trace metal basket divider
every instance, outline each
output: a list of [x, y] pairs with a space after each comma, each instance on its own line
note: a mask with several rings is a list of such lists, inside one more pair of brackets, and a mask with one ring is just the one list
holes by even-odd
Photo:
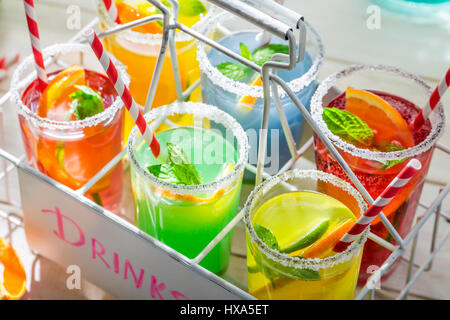
[[[174, 74], [177, 90], [178, 100], [184, 100], [186, 93], [181, 93], [181, 83], [179, 75], [174, 42], [174, 29], [177, 28], [210, 45], [261, 73], [262, 68], [213, 41], [199, 33], [181, 24], [176, 21], [177, 15], [170, 16], [169, 10], [159, 2], [152, 0], [147, 0], [157, 7], [163, 14], [140, 19], [108, 30], [99, 34], [99, 37], [102, 38], [127, 29], [153, 21], [163, 20], [163, 34], [160, 52], [158, 56], [147, 97], [145, 109], [149, 110], [152, 104], [163, 63], [168, 45], [171, 52], [171, 57], [172, 67]], [[228, 234], [243, 217], [243, 210], [227, 225], [193, 260], [183, 256], [189, 263], [198, 264], [209, 252], [218, 243]], [[90, 179], [87, 183], [75, 192], [81, 195], [88, 190], [124, 157], [126, 153], [126, 148], [119, 153]], [[291, 30], [287, 37], [290, 39], [290, 65], [294, 67], [297, 59], [296, 57], [295, 38]], [[196, 88], [200, 82], [194, 84], [185, 91], [190, 92]], [[261, 20], [268, 20], [273, 19], [261, 13]], [[280, 33], [280, 28], [284, 27], [287, 31], [290, 27], [280, 24], [279, 29], [274, 29]], [[167, 118], [161, 120], [171, 125]], [[177, 3], [173, 0], [170, 0], [172, 4]], [[276, 66], [285, 64], [274, 63]]]
[[[382, 276], [397, 259], [405, 253], [405, 249], [398, 247], [389, 257], [382, 266], [373, 273], [367, 281], [365, 285], [361, 290], [356, 299], [363, 299], [370, 290], [374, 291], [377, 283], [379, 282]], [[440, 206], [445, 197], [447, 196], [450, 191], [450, 182], [439, 194], [438, 196], [428, 208], [425, 213], [406, 237], [404, 241], [406, 246], [407, 245], [416, 239], [420, 230], [433, 214]], [[396, 299], [400, 299], [408, 294], [410, 288], [434, 258], [449, 236], [450, 234], [450, 229], [430, 255], [425, 262], [421, 265], [419, 269], [412, 278], [410, 272], [407, 276], [405, 287], [403, 289]], [[409, 263], [412, 264], [414, 260], [410, 260]], [[414, 242], [412, 250], [414, 250]], [[411, 255], [414, 259], [414, 254]], [[410, 265], [408, 268], [412, 268]]]
[[[331, 143], [315, 126], [309, 114], [296, 96], [277, 75], [271, 75], [272, 80], [280, 85], [304, 115], [307, 121], [325, 144], [352, 181], [357, 186], [360, 191], [359, 182], [347, 165]], [[406, 245], [417, 236], [420, 229], [433, 213], [441, 204], [443, 200], [450, 190], [450, 184], [447, 185], [428, 209], [420, 221], [404, 240], [400, 242]], [[258, 67], [249, 63], [240, 56], [231, 52], [227, 52], [228, 49], [222, 47], [208, 38], [205, 39], [194, 31], [176, 22], [176, 28], [189, 34], [210, 45], [214, 43], [213, 47], [219, 50], [246, 65], [258, 71]], [[404, 249], [400, 246], [393, 252], [389, 258], [381, 268], [377, 270], [367, 282], [365, 286], [360, 292], [356, 299], [361, 299], [366, 295], [369, 290], [368, 285], [371, 279], [374, 284], [394, 261], [404, 253]], [[418, 277], [431, 262], [450, 234], [450, 230], [441, 242], [435, 248], [429, 258], [404, 288], [399, 297], [406, 295], [409, 289]], [[162, 16], [151, 16], [108, 30], [98, 36], [103, 37], [126, 29], [152, 21], [161, 20]], [[222, 231], [216, 238], [223, 234], [228, 233], [243, 216], [242, 210]], [[13, 156], [0, 148], [0, 157], [10, 161], [15, 166], [19, 165], [20, 159]], [[298, 150], [304, 152], [312, 146], [312, 141], [311, 139]], [[0, 106], [9, 99], [9, 92], [8, 92], [0, 98]], [[98, 19], [94, 19], [84, 28], [84, 30], [97, 23]], [[448, 152], [448, 147], [437, 145], [438, 149]], [[256, 171], [253, 166], [247, 164], [246, 169], [252, 171]], [[81, 31], [72, 39], [78, 40], [82, 32]], [[211, 245], [214, 247], [213, 241], [205, 248], [204, 252]], [[110, 161], [114, 161], [122, 152]], [[270, 176], [263, 172], [262, 176]], [[391, 232], [390, 228], [387, 226], [390, 233], [395, 237]], [[281, 169], [287, 170], [285, 167]], [[356, 183], [352, 180], [356, 179]], [[85, 40], [80, 41], [85, 43]], [[30, 77], [34, 76], [31, 73]], [[109, 162], [106, 166], [110, 165]], [[367, 192], [363, 187], [362, 189]]]
[[[312, 119], [309, 113], [295, 94], [280, 77], [273, 74], [269, 74], [271, 67], [286, 67], [286, 64], [271, 61], [266, 63], [266, 67], [261, 67], [213, 41], [200, 33], [193, 30], [187, 27], [173, 19], [164, 18], [164, 16], [170, 15], [169, 11], [158, 2], [158, 9], [162, 10], [165, 30], [168, 38], [170, 28], [176, 28], [202, 41], [234, 59], [258, 72], [263, 74], [264, 100], [264, 114], [260, 133], [263, 133], [265, 139], [261, 139], [260, 148], [258, 152], [258, 164], [256, 172], [257, 178], [256, 180], [257, 184], [262, 181], [263, 173], [263, 166], [267, 139], [268, 113], [270, 106], [270, 87], [269, 80], [272, 79], [282, 87], [303, 115], [307, 121], [325, 144], [349, 177], [370, 204], [374, 201], [351, 170], [348, 165], [329, 140], [319, 129]], [[295, 46], [295, 38], [290, 28], [279, 21], [272, 18], [258, 11], [253, 11], [251, 16], [247, 13], [234, 8], [234, 6], [242, 9], [243, 4], [234, 0], [225, 2], [222, 0], [208, 0], [211, 2], [220, 6], [233, 13], [234, 13], [263, 28], [266, 27], [268, 31], [279, 36], [282, 35], [290, 40], [290, 55], [291, 67], [295, 66], [296, 61], [294, 52], [296, 51]], [[191, 263], [199, 263], [206, 255], [243, 217], [242, 210], [199, 254], [196, 258], [191, 259]], [[160, 54], [157, 62], [147, 98], [146, 107], [150, 106], [147, 102], [152, 101], [158, 80], [168, 43], [163, 35]], [[160, 17], [153, 16], [154, 19], [132, 23], [105, 32], [108, 35], [142, 24], [152, 21], [161, 20]], [[403, 244], [403, 241], [394, 228], [383, 214], [380, 214], [380, 218], [398, 243]], [[372, 234], [371, 236], [376, 242], [392, 251], [396, 247]], [[113, 166], [114, 161], [118, 161], [119, 154], [109, 163], [105, 166]], [[276, 21], [276, 25], [270, 25], [267, 21]], [[101, 173], [100, 173], [92, 178], [101, 179]], [[96, 183], [89, 181], [88, 184], [92, 185]], [[87, 190], [85, 186], [82, 187], [82, 191]], [[156, 0], [148, 0], [148, 1], [152, 3]], [[175, 73], [175, 68], [173, 64], [172, 65]], [[108, 172], [102, 169], [101, 172]], [[245, 5], [243, 9], [248, 9]]]

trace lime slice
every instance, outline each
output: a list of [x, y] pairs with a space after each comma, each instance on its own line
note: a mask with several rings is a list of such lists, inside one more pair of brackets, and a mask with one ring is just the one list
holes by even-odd
[[291, 253], [296, 251], [307, 247], [311, 245], [315, 242], [322, 237], [322, 236], [327, 230], [329, 226], [329, 221], [328, 219], [321, 222], [314, 227], [312, 231], [308, 233], [299, 239], [283, 248], [280, 248], [280, 252], [285, 253]]

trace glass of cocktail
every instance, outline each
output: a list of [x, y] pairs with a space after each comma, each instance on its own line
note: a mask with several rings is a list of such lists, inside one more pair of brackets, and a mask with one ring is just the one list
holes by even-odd
[[[250, 70], [219, 51], [199, 42], [197, 57], [200, 63], [202, 96], [204, 102], [218, 107], [236, 118], [248, 134], [250, 147], [249, 163], [256, 166], [257, 160], [258, 140], [263, 111], [263, 91], [258, 74]], [[236, 53], [249, 57], [259, 65], [270, 59], [273, 53], [288, 53], [287, 41], [272, 35], [269, 43], [263, 43], [261, 30], [237, 17], [229, 14], [225, 14], [216, 19], [217, 27], [210, 35], [222, 45]], [[310, 25], [306, 23], [307, 29], [306, 57], [292, 71], [280, 70], [278, 74], [296, 94], [305, 106], [309, 108], [310, 99], [317, 85], [316, 80], [323, 58], [323, 47], [320, 37]], [[268, 174], [275, 174], [291, 157], [286, 139], [273, 99], [271, 102], [266, 163], [265, 169]], [[298, 144], [301, 140], [304, 126], [303, 116], [283, 90], [279, 90], [281, 102], [294, 139]], [[244, 180], [250, 180], [255, 177], [247, 171]]]
[[[327, 77], [319, 86], [311, 101], [312, 117], [327, 137], [331, 140], [362, 184], [374, 200], [381, 193], [413, 156], [422, 162], [422, 169], [411, 181], [382, 211], [396, 229], [400, 236], [404, 237], [410, 230], [421, 193], [425, 177], [429, 168], [435, 144], [443, 132], [445, 121], [442, 108], [435, 110], [426, 123], [418, 130], [413, 130], [410, 125], [431, 94], [431, 88], [417, 76], [392, 67], [356, 65]], [[361, 267], [360, 282], [364, 282], [376, 268], [381, 266], [392, 252], [369, 239], [365, 246]], [[335, 175], [345, 180], [350, 181], [346, 174], [318, 137], [315, 135], [315, 156], [318, 169]], [[371, 232], [388, 241], [397, 244], [378, 217], [371, 224]], [[395, 267], [385, 274], [384, 280], [391, 274]]]
[[260, 299], [292, 300], [353, 299], [357, 282], [363, 246], [367, 238], [368, 230], [364, 231], [345, 251], [338, 253], [332, 251], [334, 245], [355, 221], [357, 216], [363, 213], [367, 207], [361, 195], [348, 183], [332, 175], [314, 170], [299, 170], [295, 169], [273, 177], [256, 187], [246, 202], [244, 217], [247, 231], [247, 253], [249, 293]]
[[[196, 257], [236, 214], [240, 197], [243, 172], [248, 156], [248, 147], [247, 138], [242, 128], [232, 117], [215, 107], [199, 103], [184, 102], [156, 108], [144, 115], [161, 146], [161, 158], [167, 157], [171, 162], [162, 164], [154, 158], [148, 146], [141, 138], [136, 126], [131, 132], [128, 144], [128, 153], [131, 166], [131, 176], [137, 227], [191, 259]], [[231, 234], [228, 234], [199, 264], [214, 273], [221, 274], [226, 270], [230, 254]], [[174, 114], [176, 119], [184, 119], [181, 127], [174, 121], [161, 121]], [[182, 160], [183, 168], [174, 164]]]
[[[37, 81], [29, 76], [34, 70], [33, 56], [27, 57], [16, 69], [11, 82], [11, 95], [17, 109], [23, 141], [28, 160], [31, 166], [59, 182], [75, 190], [82, 187], [116, 155], [122, 150], [123, 113], [123, 103], [93, 54], [90, 46], [79, 44], [57, 44], [43, 50], [44, 59], [51, 59], [47, 69], [49, 82], [42, 94], [37, 87]], [[119, 213], [122, 193], [122, 165], [120, 162], [110, 170], [93, 186], [85, 194], [98, 204], [114, 212]], [[112, 58], [123, 78], [129, 81], [124, 66]]]
[[446, 22], [450, 21], [450, 2], [447, 0], [371, 0], [376, 4], [381, 6], [381, 7], [402, 15], [410, 21], [421, 23], [430, 23], [435, 24], [439, 22]]
[[[130, 76], [130, 91], [137, 103], [144, 107], [154, 70], [161, 46], [162, 36], [162, 22], [153, 22], [128, 30], [123, 31], [103, 39], [105, 49], [110, 52], [127, 67], [127, 72]], [[184, 33], [176, 31], [175, 44], [177, 55], [177, 59], [182, 89], [185, 90], [199, 79], [200, 73], [196, 56], [196, 40]], [[203, 32], [215, 11], [208, 3], [196, 0], [192, 1], [178, 0], [179, 6], [178, 22], [190, 27], [199, 32]], [[161, 71], [152, 107], [169, 104], [176, 100], [177, 96], [170, 52], [168, 48]], [[117, 7], [118, 15], [122, 24], [161, 12], [145, 0], [113, 0], [113, 4]], [[101, 0], [98, 0], [98, 13], [103, 27], [111, 28], [117, 25], [108, 14]], [[125, 114], [124, 140], [126, 144], [130, 130], [135, 124], [129, 115]], [[197, 88], [188, 99], [192, 101], [200, 101], [200, 89]], [[168, 6], [168, 1], [163, 3]]]

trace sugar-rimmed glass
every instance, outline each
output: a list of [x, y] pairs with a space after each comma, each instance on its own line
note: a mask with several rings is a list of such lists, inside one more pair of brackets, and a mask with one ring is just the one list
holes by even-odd
[[[144, 107], [159, 52], [161, 47], [162, 34], [141, 33], [129, 29], [107, 37], [102, 40], [106, 50], [110, 52], [119, 60], [127, 66], [127, 71], [130, 76], [130, 91], [137, 103]], [[182, 89], [186, 89], [200, 78], [200, 73], [196, 57], [197, 41], [184, 32], [176, 32], [175, 39], [175, 45], [177, 53], [177, 59]], [[152, 107], [162, 106], [171, 103], [177, 99], [175, 83], [172, 67], [170, 52], [167, 48], [166, 56], [161, 71]], [[209, 24], [213, 22], [212, 18], [217, 12], [217, 8], [204, 1], [205, 6], [208, 10], [206, 14], [201, 14], [200, 20], [191, 27], [196, 31], [203, 33]], [[109, 29], [118, 25], [109, 16], [101, 0], [97, 0], [98, 13], [102, 26]], [[135, 124], [129, 115], [125, 114], [124, 141], [126, 144], [129, 133]], [[200, 101], [200, 89], [196, 88], [189, 97], [189, 101]]]
[[[248, 156], [248, 147], [247, 138], [242, 128], [232, 117], [215, 107], [199, 103], [183, 102], [164, 106], [154, 109], [145, 115], [145, 119], [156, 133], [156, 137], [162, 146], [162, 156], [167, 152], [165, 142], [172, 141], [175, 134], [179, 134], [177, 143], [190, 158], [199, 172], [206, 179], [202, 185], [185, 185], [172, 183], [158, 178], [146, 170], [155, 160], [136, 127], [131, 132], [128, 144], [128, 153], [131, 166], [131, 175], [137, 227], [191, 259], [197, 256], [206, 246], [236, 214], [240, 196], [243, 172]], [[230, 254], [231, 234], [227, 234], [199, 264], [214, 273], [222, 274], [226, 269]], [[183, 119], [183, 126], [170, 127], [164, 123], [156, 123], [167, 117], [174, 119]], [[217, 145], [209, 143], [217, 141]], [[189, 132], [195, 132], [190, 137]], [[176, 124], [177, 120], [171, 120]]]
[[[50, 80], [60, 71], [69, 66], [78, 65], [90, 72], [89, 81], [95, 81], [100, 80], [110, 84], [105, 90], [104, 99], [105, 111], [82, 120], [66, 121], [58, 121], [38, 116], [35, 111], [29, 108], [39, 100], [41, 93], [37, 90], [35, 79], [29, 76], [35, 69], [33, 55], [28, 56], [16, 69], [11, 79], [11, 99], [16, 107], [27, 157], [31, 166], [54, 179], [74, 189], [80, 188], [117, 154], [121, 151], [122, 145], [123, 111], [123, 104], [110, 83], [97, 59], [88, 45], [78, 44], [56, 44], [43, 50], [44, 60], [50, 59], [50, 63], [46, 69]], [[99, 204], [114, 212], [119, 213], [122, 190], [122, 166], [120, 162], [92, 187], [86, 194]], [[113, 57], [111, 57], [125, 83], [129, 84], [129, 79], [122, 64]], [[98, 155], [93, 159], [92, 154]]]
[[[368, 207], [359, 193], [348, 183], [332, 175], [316, 170], [299, 170], [295, 169], [270, 178], [255, 188], [247, 200], [245, 207], [244, 220], [247, 232], [247, 259], [249, 268], [248, 281], [250, 294], [260, 299], [281, 299], [285, 300], [300, 299], [353, 299], [359, 271], [363, 245], [367, 238], [369, 229], [365, 230], [345, 251], [322, 259], [293, 257], [285, 253], [269, 248], [265, 242], [260, 239], [256, 233], [253, 222], [254, 217], [259, 208], [270, 200], [280, 195], [292, 193], [293, 190], [311, 192], [329, 196], [339, 201], [350, 209], [354, 215], [362, 214]], [[276, 214], [283, 215], [283, 211]], [[267, 219], [266, 223], [271, 224]]]
[[[202, 76], [201, 77], [202, 97], [204, 102], [218, 107], [236, 118], [248, 134], [250, 147], [249, 163], [256, 166], [257, 160], [258, 140], [263, 111], [263, 89], [259, 86], [252, 86], [248, 78], [238, 82], [223, 75], [215, 66], [224, 62], [236, 62], [235, 60], [204, 44], [199, 42], [197, 56], [199, 62]], [[316, 81], [318, 73], [323, 61], [323, 46], [319, 34], [306, 22], [307, 31], [306, 55], [304, 61], [298, 64], [295, 69], [288, 71], [283, 70], [278, 72], [279, 76], [286, 81], [305, 106], [309, 108], [310, 99], [317, 85]], [[211, 35], [215, 41], [236, 53], [240, 54], [240, 42], [244, 43], [252, 51], [261, 45], [258, 37], [262, 31], [255, 26], [246, 23], [238, 17], [228, 14], [222, 14], [216, 18], [217, 27], [213, 28]], [[288, 146], [275, 105], [272, 99], [270, 114], [267, 151], [268, 150], [267, 162], [265, 170], [270, 174], [275, 174], [291, 157]], [[298, 109], [282, 89], [279, 89], [280, 99], [295, 141], [300, 143], [304, 126], [303, 116]], [[239, 100], [245, 96], [258, 98], [250, 111], [239, 105]], [[272, 35], [271, 44], [287, 44], [287, 42]], [[251, 180], [254, 176], [247, 171], [244, 178]], [[224, 32], [222, 26], [228, 30]]]
[[[382, 94], [387, 93], [387, 101], [394, 105], [399, 104], [400, 113], [409, 125], [418, 112], [418, 108], [424, 105], [431, 94], [432, 89], [419, 77], [394, 67], [385, 66], [355, 65], [327, 77], [318, 87], [311, 101], [311, 112], [313, 118], [321, 130], [333, 143], [371, 196], [375, 199], [406, 164], [408, 159], [413, 157], [421, 161], [422, 169], [383, 211], [403, 238], [410, 230], [421, 193], [425, 177], [429, 168], [435, 144], [443, 132], [445, 118], [441, 107], [434, 111], [426, 125], [414, 133], [415, 146], [403, 150], [390, 152], [382, 152], [359, 148], [342, 140], [328, 129], [322, 117], [324, 106], [328, 106], [331, 101], [336, 98], [349, 87], [366, 90], [372, 90]], [[392, 252], [369, 239], [365, 246], [361, 268], [360, 283], [364, 283], [376, 266], [380, 267]], [[335, 175], [345, 180], [350, 180], [319, 139], [315, 136], [315, 148], [316, 164], [318, 169]], [[397, 243], [377, 217], [371, 224], [372, 232], [390, 242]], [[386, 170], [385, 164], [394, 161], [402, 161]], [[384, 276], [385, 280], [395, 268], [395, 263]]]

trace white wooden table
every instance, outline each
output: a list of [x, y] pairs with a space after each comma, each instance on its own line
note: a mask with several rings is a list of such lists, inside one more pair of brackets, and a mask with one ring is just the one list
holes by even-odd
[[[371, 30], [366, 27], [367, 8], [371, 3], [365, 0], [347, 0], [343, 1], [321, 0], [312, 1], [304, 0], [288, 0], [285, 5], [301, 13], [321, 34], [326, 50], [326, 58], [320, 73], [320, 79], [351, 64], [358, 63], [388, 64], [398, 66], [421, 75], [430, 85], [434, 86], [450, 63], [450, 30], [442, 27], [414, 25], [383, 11], [381, 17], [381, 29]], [[26, 267], [28, 278], [28, 291], [24, 298], [31, 299], [109, 299], [113, 298], [102, 290], [83, 280], [81, 290], [70, 290], [66, 288], [67, 273], [55, 263], [31, 253], [28, 247], [23, 229], [7, 223], [1, 216], [6, 210], [0, 203], [0, 236], [8, 236], [17, 250]], [[65, 42], [79, 30], [68, 28], [69, 6], [75, 4], [81, 9], [81, 27], [95, 18], [94, 0], [35, 0], [42, 42], [42, 47], [59, 42]], [[2, 0], [0, 4], [0, 56], [10, 52], [19, 51], [23, 57], [31, 53], [22, 0]], [[447, 242], [436, 259], [432, 270], [423, 274], [411, 291], [410, 299], [450, 299], [450, 243]], [[230, 273], [240, 275], [237, 280], [242, 283], [246, 283], [245, 240], [243, 226], [238, 224], [233, 241], [233, 254], [230, 264]], [[17, 118], [13, 110], [10, 106], [5, 108], [5, 131], [16, 133], [7, 137], [7, 150], [17, 155], [23, 153]], [[428, 179], [443, 184], [450, 181], [449, 158], [436, 151]], [[388, 282], [382, 284], [383, 288], [376, 293], [378, 298], [390, 298], [404, 279], [405, 269], [403, 264]], [[418, 262], [422, 262], [429, 249], [423, 240], [431, 235], [432, 221], [421, 234], [417, 250]], [[423, 192], [423, 202], [429, 204], [437, 194], [438, 187], [429, 185]], [[16, 203], [20, 203], [14, 172], [9, 178], [12, 186], [10, 195]], [[0, 82], [0, 94], [6, 93], [9, 86], [9, 80]], [[312, 163], [306, 160], [300, 160], [296, 167], [307, 168], [313, 167]], [[450, 114], [450, 93], [444, 99], [447, 116]], [[447, 130], [441, 142], [450, 146], [450, 136]], [[445, 200], [444, 209], [450, 210], [450, 200]], [[7, 193], [0, 185], [0, 199]]]

